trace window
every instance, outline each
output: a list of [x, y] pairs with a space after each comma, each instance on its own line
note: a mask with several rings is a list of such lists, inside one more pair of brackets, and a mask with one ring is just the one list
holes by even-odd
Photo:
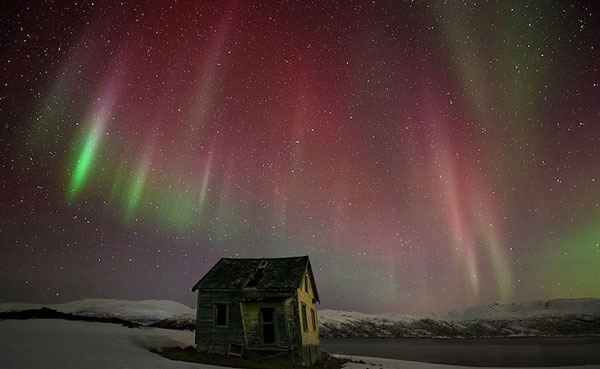
[[218, 326], [227, 326], [228, 322], [228, 305], [223, 303], [219, 303], [215, 304], [215, 325]]
[[275, 315], [274, 308], [260, 308], [261, 315], [261, 319], [263, 328], [263, 344], [275, 344], [276, 341], [275, 336]]
[[313, 330], [317, 331], [316, 317], [315, 310], [311, 308], [311, 312], [312, 324]]
[[308, 274], [306, 274], [305, 279], [304, 288], [305, 286], [305, 292], [307, 293], [309, 292], [308, 283], [309, 283], [309, 279]]
[[301, 308], [302, 310], [302, 319], [303, 329], [305, 332], [308, 331], [308, 325], [307, 316], [306, 305], [304, 304], [303, 303]]

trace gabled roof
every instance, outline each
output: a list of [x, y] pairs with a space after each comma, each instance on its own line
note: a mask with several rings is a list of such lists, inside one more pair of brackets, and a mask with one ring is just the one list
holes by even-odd
[[[305, 271], [308, 268], [316, 300], [318, 301], [318, 295], [308, 256], [300, 257], [245, 259], [223, 258], [218, 261], [208, 273], [193, 286], [192, 291], [200, 290], [239, 291], [252, 289], [258, 292], [262, 290], [295, 290], [300, 288]], [[247, 286], [250, 282], [251, 287]]]

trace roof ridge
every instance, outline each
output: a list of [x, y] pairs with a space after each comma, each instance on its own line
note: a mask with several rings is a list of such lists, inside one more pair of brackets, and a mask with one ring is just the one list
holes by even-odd
[[199, 289], [225, 289], [244, 290], [249, 282], [257, 272], [257, 269], [263, 261], [266, 264], [263, 272], [264, 276], [257, 282], [257, 289], [280, 288], [288, 288], [295, 289], [299, 288], [301, 282], [307, 265], [310, 265], [310, 259], [308, 255], [303, 256], [294, 256], [275, 258], [222, 258], [192, 287], [192, 291]]
[[276, 257], [270, 258], [272, 257], [252, 258], [248, 258], [228, 257], [223, 257], [219, 260], [275, 260], [292, 259], [307, 258], [310, 256], [306, 255], [301, 255], [303, 256], [298, 256], [280, 257]]

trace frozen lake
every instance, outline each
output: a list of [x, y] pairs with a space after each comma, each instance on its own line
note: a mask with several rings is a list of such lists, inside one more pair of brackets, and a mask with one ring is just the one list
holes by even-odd
[[369, 356], [412, 361], [474, 366], [555, 366], [600, 364], [600, 337], [587, 337], [583, 338], [512, 338], [490, 339], [429, 339], [341, 338], [321, 338], [322, 349], [330, 353]]

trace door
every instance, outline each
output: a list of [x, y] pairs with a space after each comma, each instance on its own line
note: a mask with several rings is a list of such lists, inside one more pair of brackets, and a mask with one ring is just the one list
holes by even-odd
[[263, 344], [276, 344], [275, 319], [275, 315], [274, 308], [260, 308], [261, 316], [262, 327], [263, 339]]

